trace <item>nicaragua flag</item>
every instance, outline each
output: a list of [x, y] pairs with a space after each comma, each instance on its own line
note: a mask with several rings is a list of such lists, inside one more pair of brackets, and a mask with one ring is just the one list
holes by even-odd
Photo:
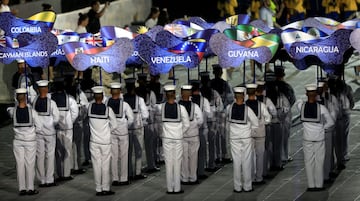
[[322, 39], [299, 30], [293, 30], [287, 29], [281, 33], [281, 39], [285, 49], [288, 52], [291, 46], [294, 42], [298, 42], [311, 43], [318, 42], [322, 40]]

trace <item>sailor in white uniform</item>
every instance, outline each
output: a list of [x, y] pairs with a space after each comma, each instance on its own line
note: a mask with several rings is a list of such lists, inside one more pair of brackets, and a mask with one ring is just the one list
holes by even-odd
[[[135, 91], [135, 78], [125, 78], [127, 92], [123, 97], [125, 102], [129, 104], [133, 111], [134, 115], [134, 121], [129, 130], [129, 171], [128, 173], [130, 178], [137, 179], [143, 179], [148, 176], [142, 174], [142, 159], [143, 153], [142, 155], [144, 144], [144, 122], [148, 120], [149, 114], [148, 108], [146, 106], [144, 99], [137, 95]], [[133, 154], [134, 153], [135, 162], [133, 165], [132, 160]]]
[[316, 99], [317, 95], [317, 84], [310, 84], [305, 86], [308, 99], [305, 103], [300, 99], [296, 104], [296, 105], [301, 114], [300, 115], [304, 130], [303, 133], [303, 146], [305, 166], [306, 173], [308, 185], [308, 191], [318, 191], [323, 190], [324, 167], [325, 149], [325, 131], [335, 124], [328, 110], [325, 106], [318, 103]]
[[183, 140], [183, 155], [181, 171], [181, 180], [183, 184], [198, 184], [197, 175], [198, 153], [200, 144], [199, 135], [199, 129], [203, 123], [203, 114], [200, 108], [197, 104], [192, 102], [190, 99], [192, 91], [191, 92], [192, 86], [190, 85], [183, 85], [181, 88], [181, 99], [179, 102], [179, 104], [185, 107], [189, 116], [190, 124], [190, 128], [184, 133]]
[[278, 122], [277, 115], [277, 111], [275, 106], [271, 100], [271, 99], [265, 96], [266, 91], [265, 90], [265, 81], [258, 80], [260, 81], [256, 81], [257, 86], [256, 93], [256, 99], [261, 102], [264, 103], [268, 111], [271, 115], [271, 122], [270, 124], [266, 124], [265, 127], [266, 130], [265, 143], [264, 163], [263, 170], [263, 176], [268, 177], [268, 173], [270, 166], [270, 160], [271, 162], [273, 156], [273, 152], [272, 147], [273, 143], [271, 140], [271, 130], [272, 128], [271, 123], [272, 123]]
[[252, 109], [252, 110], [258, 118], [259, 128], [255, 129], [252, 135], [254, 142], [254, 153], [255, 161], [254, 159], [253, 178], [253, 184], [264, 184], [265, 182], [263, 179], [263, 167], [265, 148], [265, 138], [266, 134], [265, 125], [271, 123], [271, 116], [266, 107], [264, 103], [256, 99], [256, 94], [257, 84], [246, 84], [246, 90], [248, 97], [246, 101], [246, 105]]
[[59, 121], [59, 111], [55, 102], [49, 98], [48, 89], [48, 80], [39, 80], [37, 82], [39, 94], [33, 101], [33, 107], [36, 111], [38, 113], [39, 119], [42, 125], [42, 130], [37, 132], [37, 158], [36, 162], [37, 170], [37, 176], [40, 181], [39, 187], [46, 187], [55, 186], [54, 177], [55, 152], [56, 140], [56, 132], [55, 127]]
[[[111, 97], [107, 99], [106, 105], [112, 108], [115, 114], [117, 124], [115, 129], [111, 132], [111, 137], [112, 155], [111, 162], [112, 184], [114, 186], [125, 185], [129, 185], [128, 174], [128, 156], [129, 144], [128, 127], [133, 123], [134, 119], [133, 111], [129, 105], [123, 100], [121, 92], [121, 83], [116, 82], [110, 83], [111, 91]], [[119, 175], [119, 162], [120, 164], [120, 178]]]
[[92, 88], [94, 95], [94, 102], [90, 103], [88, 109], [89, 122], [90, 130], [90, 149], [96, 187], [96, 196], [111, 195], [116, 193], [110, 190], [110, 171], [111, 149], [111, 133], [116, 127], [116, 117], [112, 109], [103, 103], [103, 87], [97, 86]]
[[60, 78], [54, 78], [54, 91], [51, 95], [51, 99], [56, 103], [59, 111], [59, 121], [56, 130], [57, 141], [56, 142], [56, 167], [57, 165], [56, 171], [59, 178], [56, 180], [61, 181], [72, 180], [71, 173], [72, 163], [71, 158], [72, 160], [73, 124], [77, 118], [79, 114], [79, 109], [74, 97], [66, 93], [64, 89], [64, 79]]
[[212, 118], [213, 116], [208, 99], [201, 95], [200, 88], [200, 81], [198, 80], [191, 80], [190, 82], [192, 86], [192, 88], [191, 101], [197, 104], [200, 108], [203, 114], [203, 122], [199, 130], [199, 136], [200, 144], [199, 142], [198, 160], [197, 173], [198, 179], [205, 179], [208, 177], [205, 173], [205, 169], [207, 161], [207, 145], [208, 131], [207, 118]]
[[238, 193], [242, 191], [249, 192], [253, 190], [252, 183], [252, 174], [253, 152], [253, 142], [252, 133], [259, 127], [258, 119], [256, 115], [250, 107], [246, 106], [244, 98], [246, 89], [243, 87], [235, 87], [234, 90], [235, 98], [235, 102], [227, 106], [226, 111], [227, 118], [229, 129], [229, 135], [231, 152], [233, 161], [234, 187], [234, 192]]
[[[14, 89], [14, 90], [18, 88], [26, 88], [27, 90], [27, 95], [28, 103], [31, 104], [34, 99], [37, 95], [37, 94], [34, 88], [34, 78], [27, 66], [27, 65], [24, 59], [17, 59], [18, 70], [13, 76], [12, 85]], [[14, 96], [15, 102], [16, 100], [16, 94], [15, 92]]]
[[13, 107], [8, 108], [7, 110], [11, 118], [13, 118], [13, 129], [14, 133], [13, 148], [14, 155], [16, 160], [17, 178], [19, 186], [19, 195], [33, 195], [39, 193], [34, 187], [35, 170], [36, 150], [36, 131], [40, 131], [42, 127], [41, 123], [35, 110], [31, 106], [27, 104], [26, 97], [27, 92], [26, 88], [19, 88], [14, 91], [17, 95], [17, 104]]
[[139, 85], [136, 89], [136, 94], [144, 99], [144, 101], [148, 110], [149, 116], [148, 120], [143, 122], [144, 124], [144, 142], [146, 157], [147, 166], [146, 169], [146, 173], [151, 173], [156, 172], [161, 170], [157, 167], [155, 163], [157, 147], [157, 137], [154, 131], [154, 110], [157, 100], [154, 91], [150, 90], [149, 86], [147, 82], [147, 74], [145, 73], [139, 73], [138, 76], [138, 83]]
[[165, 162], [166, 175], [167, 191], [170, 194], [183, 193], [183, 190], [181, 188], [181, 167], [183, 151], [183, 137], [185, 132], [189, 129], [190, 125], [189, 117], [187, 111], [183, 105], [176, 103], [176, 93], [175, 95], [176, 86], [172, 85], [165, 85], [164, 88], [166, 95], [167, 101], [161, 105], [157, 105], [156, 112], [161, 113], [162, 119], [162, 138], [164, 154]]
[[[331, 180], [330, 175], [334, 173], [335, 169], [334, 150], [335, 152], [333, 139], [335, 138], [335, 124], [333, 126], [325, 130], [325, 151], [324, 172], [324, 181], [327, 182], [331, 182]], [[337, 118], [337, 116], [339, 112], [339, 105], [337, 100], [335, 96], [329, 93], [328, 88], [327, 82], [328, 81], [324, 80], [318, 82], [318, 96], [317, 98], [318, 102], [326, 107], [330, 113], [331, 116], [334, 121], [335, 122]]]

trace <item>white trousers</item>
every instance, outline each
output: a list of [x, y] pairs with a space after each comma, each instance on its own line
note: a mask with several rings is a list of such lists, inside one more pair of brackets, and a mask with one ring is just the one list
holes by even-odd
[[230, 139], [231, 150], [233, 161], [234, 186], [234, 190], [239, 191], [243, 190], [248, 191], [252, 189], [252, 179], [251, 174], [252, 174], [253, 152], [253, 140], [252, 138], [248, 138], [246, 139]]
[[308, 187], [311, 188], [319, 188], [323, 187], [323, 173], [324, 169], [325, 147], [325, 142], [323, 141], [315, 142], [307, 141], [303, 141], [303, 147], [304, 155], [305, 167], [308, 183]]
[[73, 164], [72, 163], [72, 168], [75, 170], [79, 170], [81, 162], [81, 147], [83, 136], [83, 122], [81, 121], [77, 121], [74, 123], [73, 132], [73, 139], [72, 152], [73, 152], [71, 156], [72, 158], [71, 160]]
[[93, 168], [95, 182], [96, 186], [96, 190], [97, 192], [108, 191], [110, 190], [110, 169], [111, 149], [111, 145], [104, 145], [91, 142], [90, 143], [90, 149], [91, 157]]
[[162, 139], [163, 145], [165, 164], [166, 173], [167, 191], [170, 192], [179, 192], [181, 189], [181, 182], [180, 178], [181, 170], [181, 166], [183, 151], [183, 140], [173, 140], [164, 138]]
[[55, 157], [56, 135], [43, 135], [37, 134], [37, 156], [36, 163], [37, 169], [36, 167], [37, 176], [41, 183], [41, 184], [52, 183], [54, 182], [54, 173]]
[[257, 137], [259, 138], [254, 138], [254, 158], [253, 177], [252, 175], [253, 180], [259, 182], [263, 180], [263, 174], [264, 162], [265, 144], [265, 137]]
[[181, 180], [184, 182], [193, 182], [197, 181], [197, 175], [198, 157], [198, 153], [200, 145], [199, 136], [195, 136], [197, 137], [185, 138], [184, 137], [183, 144], [183, 152], [181, 170]]
[[28, 142], [26, 141], [14, 140], [13, 143], [13, 150], [16, 161], [17, 174], [17, 178], [19, 185], [19, 191], [24, 190], [34, 190], [35, 167], [36, 153], [36, 141], [32, 141]]
[[128, 181], [128, 158], [129, 140], [129, 136], [127, 135], [112, 135], [111, 153], [112, 153], [111, 161], [112, 181], [119, 181], [119, 162], [120, 164], [120, 181], [123, 182]]
[[57, 130], [57, 134], [56, 135], [57, 139], [56, 144], [56, 165], [57, 171], [56, 171], [59, 177], [69, 177], [71, 173], [72, 163], [72, 149], [73, 143], [72, 145], [73, 137], [73, 129], [68, 129], [70, 130]]
[[[129, 130], [129, 151], [128, 156], [129, 162], [129, 175], [132, 176], [139, 175], [141, 174], [142, 164], [142, 155], [144, 144], [144, 129], [143, 127], [139, 129]], [[134, 164], [132, 163], [133, 159], [133, 154], [134, 156]]]

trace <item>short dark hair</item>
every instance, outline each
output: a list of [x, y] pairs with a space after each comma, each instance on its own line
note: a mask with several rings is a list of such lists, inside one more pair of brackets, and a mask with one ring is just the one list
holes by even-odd
[[43, 11], [46, 11], [51, 9], [52, 7], [52, 5], [51, 4], [43, 3], [42, 6], [43, 7]]
[[100, 1], [98, 0], [93, 0], [93, 2], [92, 0], [90, 5], [91, 7], [95, 5]]

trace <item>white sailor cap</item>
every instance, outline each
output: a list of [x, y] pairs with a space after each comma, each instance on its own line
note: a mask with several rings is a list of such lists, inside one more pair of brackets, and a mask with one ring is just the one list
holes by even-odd
[[246, 88], [249, 89], [256, 89], [257, 88], [257, 84], [251, 83], [247, 84], [246, 83]]
[[192, 89], [192, 85], [183, 85], [182, 84], [181, 89], [186, 90], [191, 90]]
[[96, 86], [91, 88], [93, 93], [96, 94], [100, 94], [101, 92], [101, 95], [104, 91], [104, 88], [101, 86]]
[[111, 83], [110, 84], [110, 88], [113, 89], [121, 89], [121, 85], [122, 87], [121, 83], [117, 82], [113, 82]]
[[305, 85], [306, 92], [307, 91], [316, 91], [317, 89], [317, 85], [315, 84], [309, 84]]
[[24, 63], [26, 61], [23, 59], [16, 59], [17, 63]]
[[233, 91], [235, 92], [233, 93], [245, 93], [246, 89], [245, 87], [234, 87]]
[[317, 87], [321, 88], [324, 87], [325, 82], [321, 81], [319, 81], [317, 85]]
[[256, 84], [259, 86], [260, 85], [261, 86], [265, 85], [265, 81], [259, 80], [255, 82], [257, 83]]
[[47, 87], [49, 82], [48, 80], [40, 80], [36, 82], [39, 88], [40, 87]]
[[165, 91], [175, 91], [176, 90], [176, 86], [174, 85], [165, 85], [164, 88]]
[[22, 94], [27, 93], [27, 89], [25, 88], [19, 88], [15, 90], [16, 94]]

